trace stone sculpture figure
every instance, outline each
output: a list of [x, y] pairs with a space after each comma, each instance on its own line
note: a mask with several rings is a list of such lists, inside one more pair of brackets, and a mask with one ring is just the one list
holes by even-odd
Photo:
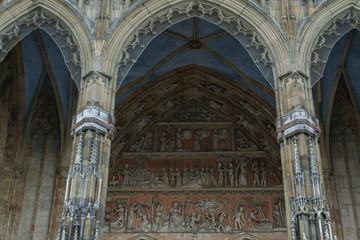
[[210, 224], [208, 229], [211, 231], [217, 230], [216, 225], [216, 218], [215, 213], [211, 213], [210, 217], [209, 218]]
[[173, 174], [175, 178], [176, 182], [176, 186], [181, 186], [182, 184], [182, 179], [180, 170], [177, 168], [175, 168], [175, 172]]
[[124, 202], [119, 202], [117, 206], [115, 206], [114, 211], [115, 211], [114, 215], [118, 215], [118, 217], [116, 221], [118, 227], [120, 228], [124, 228], [126, 225], [126, 217], [127, 213], [126, 206]]
[[175, 173], [171, 167], [169, 171], [170, 185], [173, 186], [175, 185], [175, 180], [176, 176], [175, 178]]
[[168, 141], [169, 141], [167, 135], [166, 137], [166, 132], [162, 132], [160, 138], [160, 152], [163, 152], [167, 151]]
[[155, 213], [156, 214], [152, 213], [153, 219], [153, 230], [156, 230], [161, 229], [162, 226], [164, 221], [162, 214], [164, 208], [163, 203], [159, 200], [155, 198], [153, 198], [152, 205], [152, 210], [153, 212], [156, 208]]
[[267, 170], [265, 166], [265, 162], [261, 162], [260, 169], [259, 169], [261, 177], [261, 180], [260, 185], [262, 186], [266, 186], [267, 184]]
[[190, 230], [196, 230], [197, 228], [196, 223], [197, 223], [201, 220], [201, 216], [200, 212], [196, 217], [196, 213], [192, 213], [190, 217], [190, 222], [188, 228]]
[[162, 183], [167, 186], [169, 186], [169, 178], [167, 172], [165, 168], [163, 168], [162, 171], [162, 176], [160, 178], [161, 183]]
[[127, 164], [125, 164], [125, 166], [122, 172], [123, 172], [123, 182], [122, 186], [128, 186], [129, 184], [129, 180], [130, 180], [129, 176], [130, 174], [129, 165]]
[[183, 185], [187, 185], [189, 182], [189, 178], [188, 177], [189, 173], [187, 168], [184, 168], [183, 173], [182, 182], [183, 180]]
[[206, 179], [206, 177], [205, 168], [201, 168], [200, 174], [200, 178], [201, 180], [202, 186], [207, 186]]
[[[256, 208], [256, 212], [255, 211], [254, 210], [255, 218], [254, 218], [252, 219], [257, 219], [256, 222], [260, 222], [262, 227], [264, 223], [268, 223], [268, 219], [265, 216], [263, 209], [262, 209], [264, 205], [264, 203], [259, 201], [254, 201], [250, 203], [249, 206], [254, 207]], [[261, 217], [257, 218], [256, 217], [256, 213], [260, 213], [259, 214], [260, 216]]]
[[242, 206], [238, 207], [238, 205], [236, 209], [235, 207], [235, 211], [236, 211], [232, 219], [233, 219], [235, 224], [234, 226], [234, 230], [240, 229], [239, 230], [245, 229], [244, 228], [245, 224], [244, 213], [244, 207]]
[[216, 129], [214, 129], [213, 134], [213, 150], [216, 151], [219, 149], [219, 131]]
[[[146, 203], [145, 204], [139, 205], [137, 211], [137, 217], [141, 219], [141, 221], [139, 225], [139, 230], [147, 232], [146, 231], [152, 230], [151, 229], [151, 223], [149, 217], [149, 210], [150, 206]], [[145, 207], [145, 211], [144, 209]]]
[[130, 207], [128, 214], [127, 221], [127, 229], [131, 230], [134, 229], [135, 223], [135, 213], [138, 209], [140, 207], [135, 204], [137, 203], [133, 203]]
[[184, 205], [183, 207], [183, 203], [180, 207], [178, 204], [178, 202], [174, 202], [174, 203], [170, 210], [169, 223], [169, 227], [171, 227], [175, 229], [176, 231], [180, 226], [181, 228], [184, 224], [183, 216], [181, 215]]
[[247, 223], [248, 229], [253, 227], [253, 223], [254, 221], [257, 222], [258, 220], [256, 216], [257, 212], [257, 210], [255, 210], [251, 212], [247, 218]]
[[194, 151], [200, 151], [201, 149], [200, 145], [200, 141], [209, 136], [209, 130], [206, 128], [201, 128], [203, 129], [198, 129], [200, 130], [195, 131], [194, 138]]
[[249, 161], [248, 161], [247, 157], [241, 157], [237, 159], [236, 158], [236, 163], [237, 163], [235, 175], [235, 177], [238, 171], [238, 179], [237, 186], [247, 186], [247, 175], [248, 175], [246, 167]]
[[232, 163], [230, 163], [229, 162], [228, 167], [226, 170], [227, 174], [230, 184], [230, 186], [234, 186], [234, 169]]
[[182, 151], [182, 141], [181, 132], [181, 128], [178, 128], [176, 132], [176, 136], [175, 145], [176, 149], [174, 150], [178, 151]]
[[223, 186], [223, 184], [226, 180], [225, 176], [226, 177], [227, 176], [225, 174], [226, 170], [219, 161], [218, 166], [218, 175], [219, 177], [218, 182], [218, 186]]
[[277, 227], [281, 227], [282, 223], [282, 218], [279, 207], [278, 205], [274, 205], [274, 208], [273, 217], [275, 221], [275, 226]]
[[209, 172], [210, 178], [210, 184], [213, 186], [217, 186], [216, 181], [216, 175], [213, 168], [210, 168]]
[[219, 217], [218, 228], [217, 226], [218, 230], [220, 230], [225, 231], [224, 220], [227, 215], [225, 212], [221, 212], [219, 216]]
[[252, 170], [254, 178], [254, 181], [253, 186], [256, 186], [256, 183], [259, 187], [260, 185], [260, 179], [259, 181], [260, 173], [260, 169], [258, 165], [258, 161], [254, 161], [252, 165]]
[[210, 214], [207, 212], [205, 212], [205, 217], [204, 219], [200, 224], [198, 228], [201, 230], [207, 231], [210, 225]]
[[120, 181], [116, 180], [116, 175], [115, 175], [111, 178], [113, 179], [109, 182], [109, 186], [112, 187], [118, 187], [119, 186], [119, 182]]

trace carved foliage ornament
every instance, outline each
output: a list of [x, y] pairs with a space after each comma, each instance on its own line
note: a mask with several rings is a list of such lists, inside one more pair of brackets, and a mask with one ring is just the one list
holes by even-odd
[[166, 12], [159, 16], [154, 16], [136, 30], [133, 37], [128, 40], [129, 42], [122, 51], [122, 56], [119, 64], [120, 68], [119, 73], [118, 88], [129, 71], [134, 64], [141, 53], [143, 48], [158, 34], [170, 26], [187, 18], [193, 17], [197, 17], [205, 19], [223, 28], [240, 41], [246, 48], [252, 58], [271, 86], [273, 86], [272, 73], [272, 63], [269, 56], [268, 50], [265, 45], [254, 30], [252, 30], [249, 24], [241, 20], [239, 16], [227, 10], [222, 9], [218, 6], [196, 1], [188, 1], [188, 2], [179, 4], [179, 5], [170, 7]]
[[310, 75], [312, 83], [312, 87], [321, 78], [328, 58], [333, 47], [339, 38], [340, 38], [345, 34], [351, 29], [356, 29], [360, 30], [360, 17], [358, 13], [352, 7], [350, 10], [341, 16], [332, 20], [324, 29], [319, 35], [316, 41], [311, 54], [311, 70]]
[[80, 53], [79, 47], [72, 33], [67, 29], [65, 24], [58, 18], [42, 9], [36, 9], [24, 18], [20, 19], [9, 29], [0, 33], [0, 60], [2, 60], [15, 44], [35, 29], [40, 28], [46, 31], [58, 45], [64, 57], [65, 63], [68, 67], [73, 79], [78, 83], [80, 82], [81, 68]]

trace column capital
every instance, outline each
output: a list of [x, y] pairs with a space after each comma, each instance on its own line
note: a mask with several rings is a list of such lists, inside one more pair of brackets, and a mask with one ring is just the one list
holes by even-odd
[[314, 116], [310, 114], [304, 109], [297, 109], [292, 112], [281, 117], [276, 120], [276, 125], [277, 139], [280, 143], [284, 138], [288, 138], [296, 134], [301, 133], [305, 133], [312, 136], [318, 136], [321, 132], [318, 119]]
[[91, 71], [82, 77], [83, 83], [81, 93], [81, 99], [78, 104], [78, 110], [77, 114], [73, 117], [71, 130], [72, 134], [77, 133], [83, 131], [87, 129], [93, 130], [102, 134], [110, 133], [110, 136], [113, 136], [115, 129], [115, 117], [113, 114], [110, 106], [111, 100], [109, 100], [111, 96], [111, 87], [110, 83], [111, 77], [104, 74], [98, 71]]
[[107, 112], [95, 106], [88, 106], [85, 108], [79, 113], [73, 117], [73, 122], [71, 130], [72, 134], [75, 133], [82, 131], [85, 129], [91, 129], [103, 134], [104, 134], [109, 131], [112, 136], [115, 130], [115, 116], [114, 116]]

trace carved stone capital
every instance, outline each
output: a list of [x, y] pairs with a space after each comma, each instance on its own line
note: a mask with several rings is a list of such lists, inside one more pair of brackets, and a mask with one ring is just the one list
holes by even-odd
[[287, 138], [299, 133], [305, 133], [312, 136], [316, 136], [321, 133], [318, 119], [310, 114], [304, 109], [298, 109], [284, 116], [279, 118], [276, 120], [277, 134], [277, 138], [278, 142], [282, 141], [284, 137]]
[[100, 108], [93, 106], [88, 106], [75, 116], [73, 118], [72, 133], [77, 133], [82, 131], [86, 129], [91, 129], [103, 134], [104, 134], [109, 131], [112, 136], [115, 130], [115, 117], [109, 113], [100, 109]]

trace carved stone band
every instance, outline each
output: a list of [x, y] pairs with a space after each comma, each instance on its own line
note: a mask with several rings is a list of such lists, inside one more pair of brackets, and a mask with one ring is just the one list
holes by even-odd
[[288, 138], [298, 133], [306, 133], [310, 135], [315, 136], [321, 133], [318, 119], [311, 115], [303, 109], [299, 109], [292, 112], [276, 120], [277, 132], [277, 139], [279, 143], [283, 138], [283, 137]]
[[101, 133], [105, 133], [109, 131], [110, 133], [114, 133], [115, 129], [113, 122], [114, 118], [108, 113], [94, 106], [90, 106], [85, 108], [82, 112], [78, 113], [73, 119], [72, 132], [76, 133], [85, 129], [92, 129], [97, 131]]

